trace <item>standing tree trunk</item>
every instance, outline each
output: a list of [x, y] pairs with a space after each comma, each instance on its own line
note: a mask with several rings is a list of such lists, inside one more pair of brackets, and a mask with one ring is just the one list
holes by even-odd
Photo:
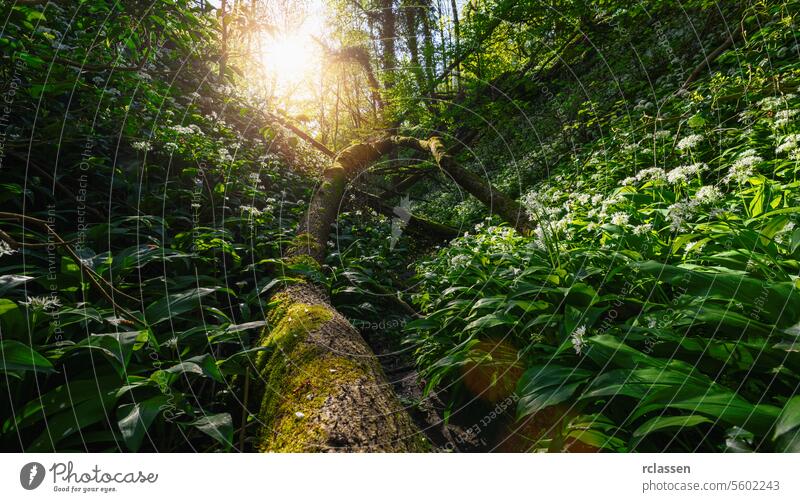
[[[308, 452], [341, 451], [368, 452], [376, 451], [419, 452], [429, 450], [427, 441], [398, 401], [384, 375], [376, 357], [355, 328], [331, 305], [327, 294], [306, 279], [285, 288], [271, 297], [268, 326], [259, 342], [264, 349], [256, 361], [261, 383], [259, 450], [265, 451]], [[314, 195], [286, 260], [287, 264], [300, 264], [319, 270], [324, 259], [326, 243], [343, 194], [347, 179], [394, 147], [389, 139], [367, 145], [355, 145], [344, 150], [325, 173], [320, 187]]]
[[425, 63], [425, 72], [428, 92], [434, 87], [434, 78], [436, 73], [435, 60], [435, 50], [431, 25], [430, 20], [430, 0], [421, 0], [421, 4], [419, 13], [422, 23], [423, 39], [424, 43], [423, 52]]
[[427, 85], [420, 60], [418, 34], [418, 21], [417, 17], [418, 9], [415, 5], [409, 5], [409, 0], [405, 0], [402, 6], [402, 17], [406, 41], [409, 51], [411, 65], [411, 69], [420, 92], [424, 92], [427, 88]]
[[395, 80], [394, 76], [396, 71], [396, 50], [395, 46], [396, 32], [396, 17], [394, 9], [394, 0], [381, 0], [380, 5], [381, 10], [380, 15], [380, 23], [379, 32], [382, 60], [384, 87], [388, 89], [394, 88]]
[[219, 63], [219, 80], [223, 82], [225, 71], [226, 71], [228, 44], [227, 14], [226, 9], [226, 0], [221, 0], [220, 13], [222, 34], [221, 41], [222, 48]]
[[[458, 13], [458, 6], [456, 0], [451, 0], [451, 8], [453, 16], [454, 36], [454, 42], [455, 40], [454, 48], [456, 57], [459, 57], [461, 51], [460, 44], [460, 29]], [[459, 69], [459, 65], [456, 65], [456, 80], [457, 88], [460, 92], [461, 88], [461, 78]]]

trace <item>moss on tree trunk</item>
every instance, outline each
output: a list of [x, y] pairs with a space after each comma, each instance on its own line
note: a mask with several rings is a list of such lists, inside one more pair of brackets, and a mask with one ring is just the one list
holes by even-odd
[[[427, 439], [418, 429], [395, 395], [384, 375], [377, 358], [356, 329], [332, 306], [326, 293], [310, 282], [304, 281], [286, 287], [270, 299], [267, 327], [262, 334], [260, 345], [266, 348], [256, 360], [259, 376], [257, 385], [260, 389], [258, 447], [262, 451], [304, 452], [350, 451], [355, 452], [418, 452], [429, 450]], [[348, 177], [388, 151], [392, 143], [387, 141], [364, 145], [356, 145], [343, 151], [326, 172], [299, 227], [297, 236], [287, 252], [291, 261], [301, 261], [317, 268], [324, 260], [326, 243]]]

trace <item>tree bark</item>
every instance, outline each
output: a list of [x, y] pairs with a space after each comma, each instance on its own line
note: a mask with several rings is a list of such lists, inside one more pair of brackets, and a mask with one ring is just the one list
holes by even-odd
[[364, 199], [367, 204], [377, 212], [382, 214], [390, 218], [399, 218], [405, 221], [405, 231], [427, 241], [441, 241], [450, 240], [458, 236], [458, 231], [451, 227], [412, 214], [386, 203], [384, 198], [367, 192], [357, 191], [358, 195]]
[[381, 10], [379, 31], [382, 59], [384, 87], [387, 89], [392, 89], [395, 83], [396, 61], [396, 50], [395, 46], [396, 32], [396, 18], [394, 8], [394, 0], [381, 0], [380, 5]]
[[[454, 36], [455, 43], [454, 46], [455, 54], [460, 54], [461, 50], [460, 43], [460, 29], [458, 13], [458, 6], [456, 0], [451, 0], [451, 8], [453, 16]], [[457, 88], [460, 92], [461, 88], [461, 77], [458, 64], [455, 68], [456, 72], [456, 76]]]
[[436, 69], [435, 64], [435, 49], [433, 40], [433, 36], [430, 19], [430, 0], [421, 0], [419, 10], [419, 16], [422, 22], [423, 39], [424, 45], [423, 52], [425, 63], [424, 69], [426, 78], [427, 89], [434, 88], [434, 77]]
[[[267, 328], [259, 343], [264, 349], [255, 360], [261, 383], [261, 401], [258, 414], [260, 424], [258, 449], [262, 451], [309, 452], [345, 451], [360, 452], [418, 452], [429, 450], [427, 439], [417, 428], [394, 394], [374, 354], [355, 328], [331, 305], [326, 293], [306, 279], [286, 287], [271, 297]], [[325, 173], [321, 185], [313, 197], [293, 244], [287, 251], [287, 264], [301, 264], [319, 269], [324, 259], [326, 243], [348, 179], [393, 148], [393, 142], [387, 139], [370, 144], [351, 146], [340, 153]]]
[[226, 8], [226, 0], [221, 0], [220, 15], [222, 35], [221, 36], [222, 52], [219, 63], [219, 80], [222, 81], [225, 75], [227, 62], [228, 40], [227, 13]]
[[262, 339], [262, 344], [267, 350], [257, 364], [264, 388], [259, 414], [261, 425], [258, 448], [262, 451], [305, 452], [421, 452], [429, 449], [428, 443], [396, 398], [375, 356], [356, 329], [330, 305], [327, 295], [308, 282], [289, 286], [272, 298], [273, 307], [269, 317], [270, 330]]
[[448, 153], [441, 140], [437, 137], [432, 137], [427, 140], [418, 140], [411, 138], [402, 138], [398, 140], [402, 145], [431, 154], [439, 167], [446, 173], [463, 189], [481, 201], [491, 212], [495, 212], [508, 223], [521, 233], [528, 234], [532, 228], [532, 224], [526, 212], [519, 203], [473, 173], [460, 166]]
[[421, 65], [419, 53], [418, 26], [418, 21], [417, 16], [418, 8], [414, 5], [409, 5], [409, 0], [404, 0], [402, 7], [402, 16], [406, 40], [409, 51], [411, 66], [411, 70], [414, 76], [419, 90], [422, 91], [428, 87], [425, 78]]

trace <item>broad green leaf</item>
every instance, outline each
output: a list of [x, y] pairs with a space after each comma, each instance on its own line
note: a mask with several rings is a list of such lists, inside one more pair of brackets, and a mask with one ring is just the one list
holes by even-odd
[[219, 290], [219, 288], [196, 288], [186, 292], [170, 295], [149, 305], [145, 311], [145, 317], [150, 325], [155, 325], [182, 314], [199, 308], [201, 304], [200, 299]]
[[30, 371], [46, 373], [55, 373], [55, 369], [49, 360], [27, 345], [14, 340], [0, 340], [0, 371], [4, 372], [15, 371]]
[[655, 417], [647, 421], [635, 430], [631, 435], [635, 438], [643, 437], [654, 432], [667, 429], [690, 427], [705, 423], [713, 423], [708, 418], [700, 415], [686, 415], [684, 416], [661, 416]]
[[133, 403], [120, 406], [117, 411], [119, 429], [128, 448], [132, 451], [138, 451], [145, 434], [164, 404], [168, 402], [169, 397], [164, 395], [159, 395], [140, 402]]
[[516, 393], [519, 397], [517, 408], [517, 419], [540, 411], [549, 406], [561, 403], [568, 399], [574, 394], [578, 387], [585, 383], [591, 377], [591, 372], [575, 368], [564, 367], [552, 364], [545, 366], [536, 366], [528, 369], [523, 375], [517, 385]]
[[487, 329], [502, 325], [514, 325], [518, 320], [513, 316], [502, 314], [488, 314], [473, 321], [468, 324], [465, 329], [466, 331], [477, 329]]
[[220, 414], [206, 415], [191, 424], [199, 430], [228, 448], [232, 445], [233, 433], [232, 419], [230, 413], [218, 413]]
[[787, 401], [782, 410], [775, 426], [773, 437], [775, 439], [780, 436], [787, 433], [800, 426], [800, 396], [795, 396]]

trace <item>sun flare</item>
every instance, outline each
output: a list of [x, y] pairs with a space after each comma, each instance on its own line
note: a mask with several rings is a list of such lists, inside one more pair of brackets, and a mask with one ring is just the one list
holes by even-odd
[[298, 20], [286, 27], [265, 33], [261, 37], [257, 58], [267, 83], [276, 94], [302, 94], [307, 84], [319, 70], [322, 59], [321, 47], [314, 37], [323, 32], [325, 20], [323, 7], [316, 8], [312, 7]]

